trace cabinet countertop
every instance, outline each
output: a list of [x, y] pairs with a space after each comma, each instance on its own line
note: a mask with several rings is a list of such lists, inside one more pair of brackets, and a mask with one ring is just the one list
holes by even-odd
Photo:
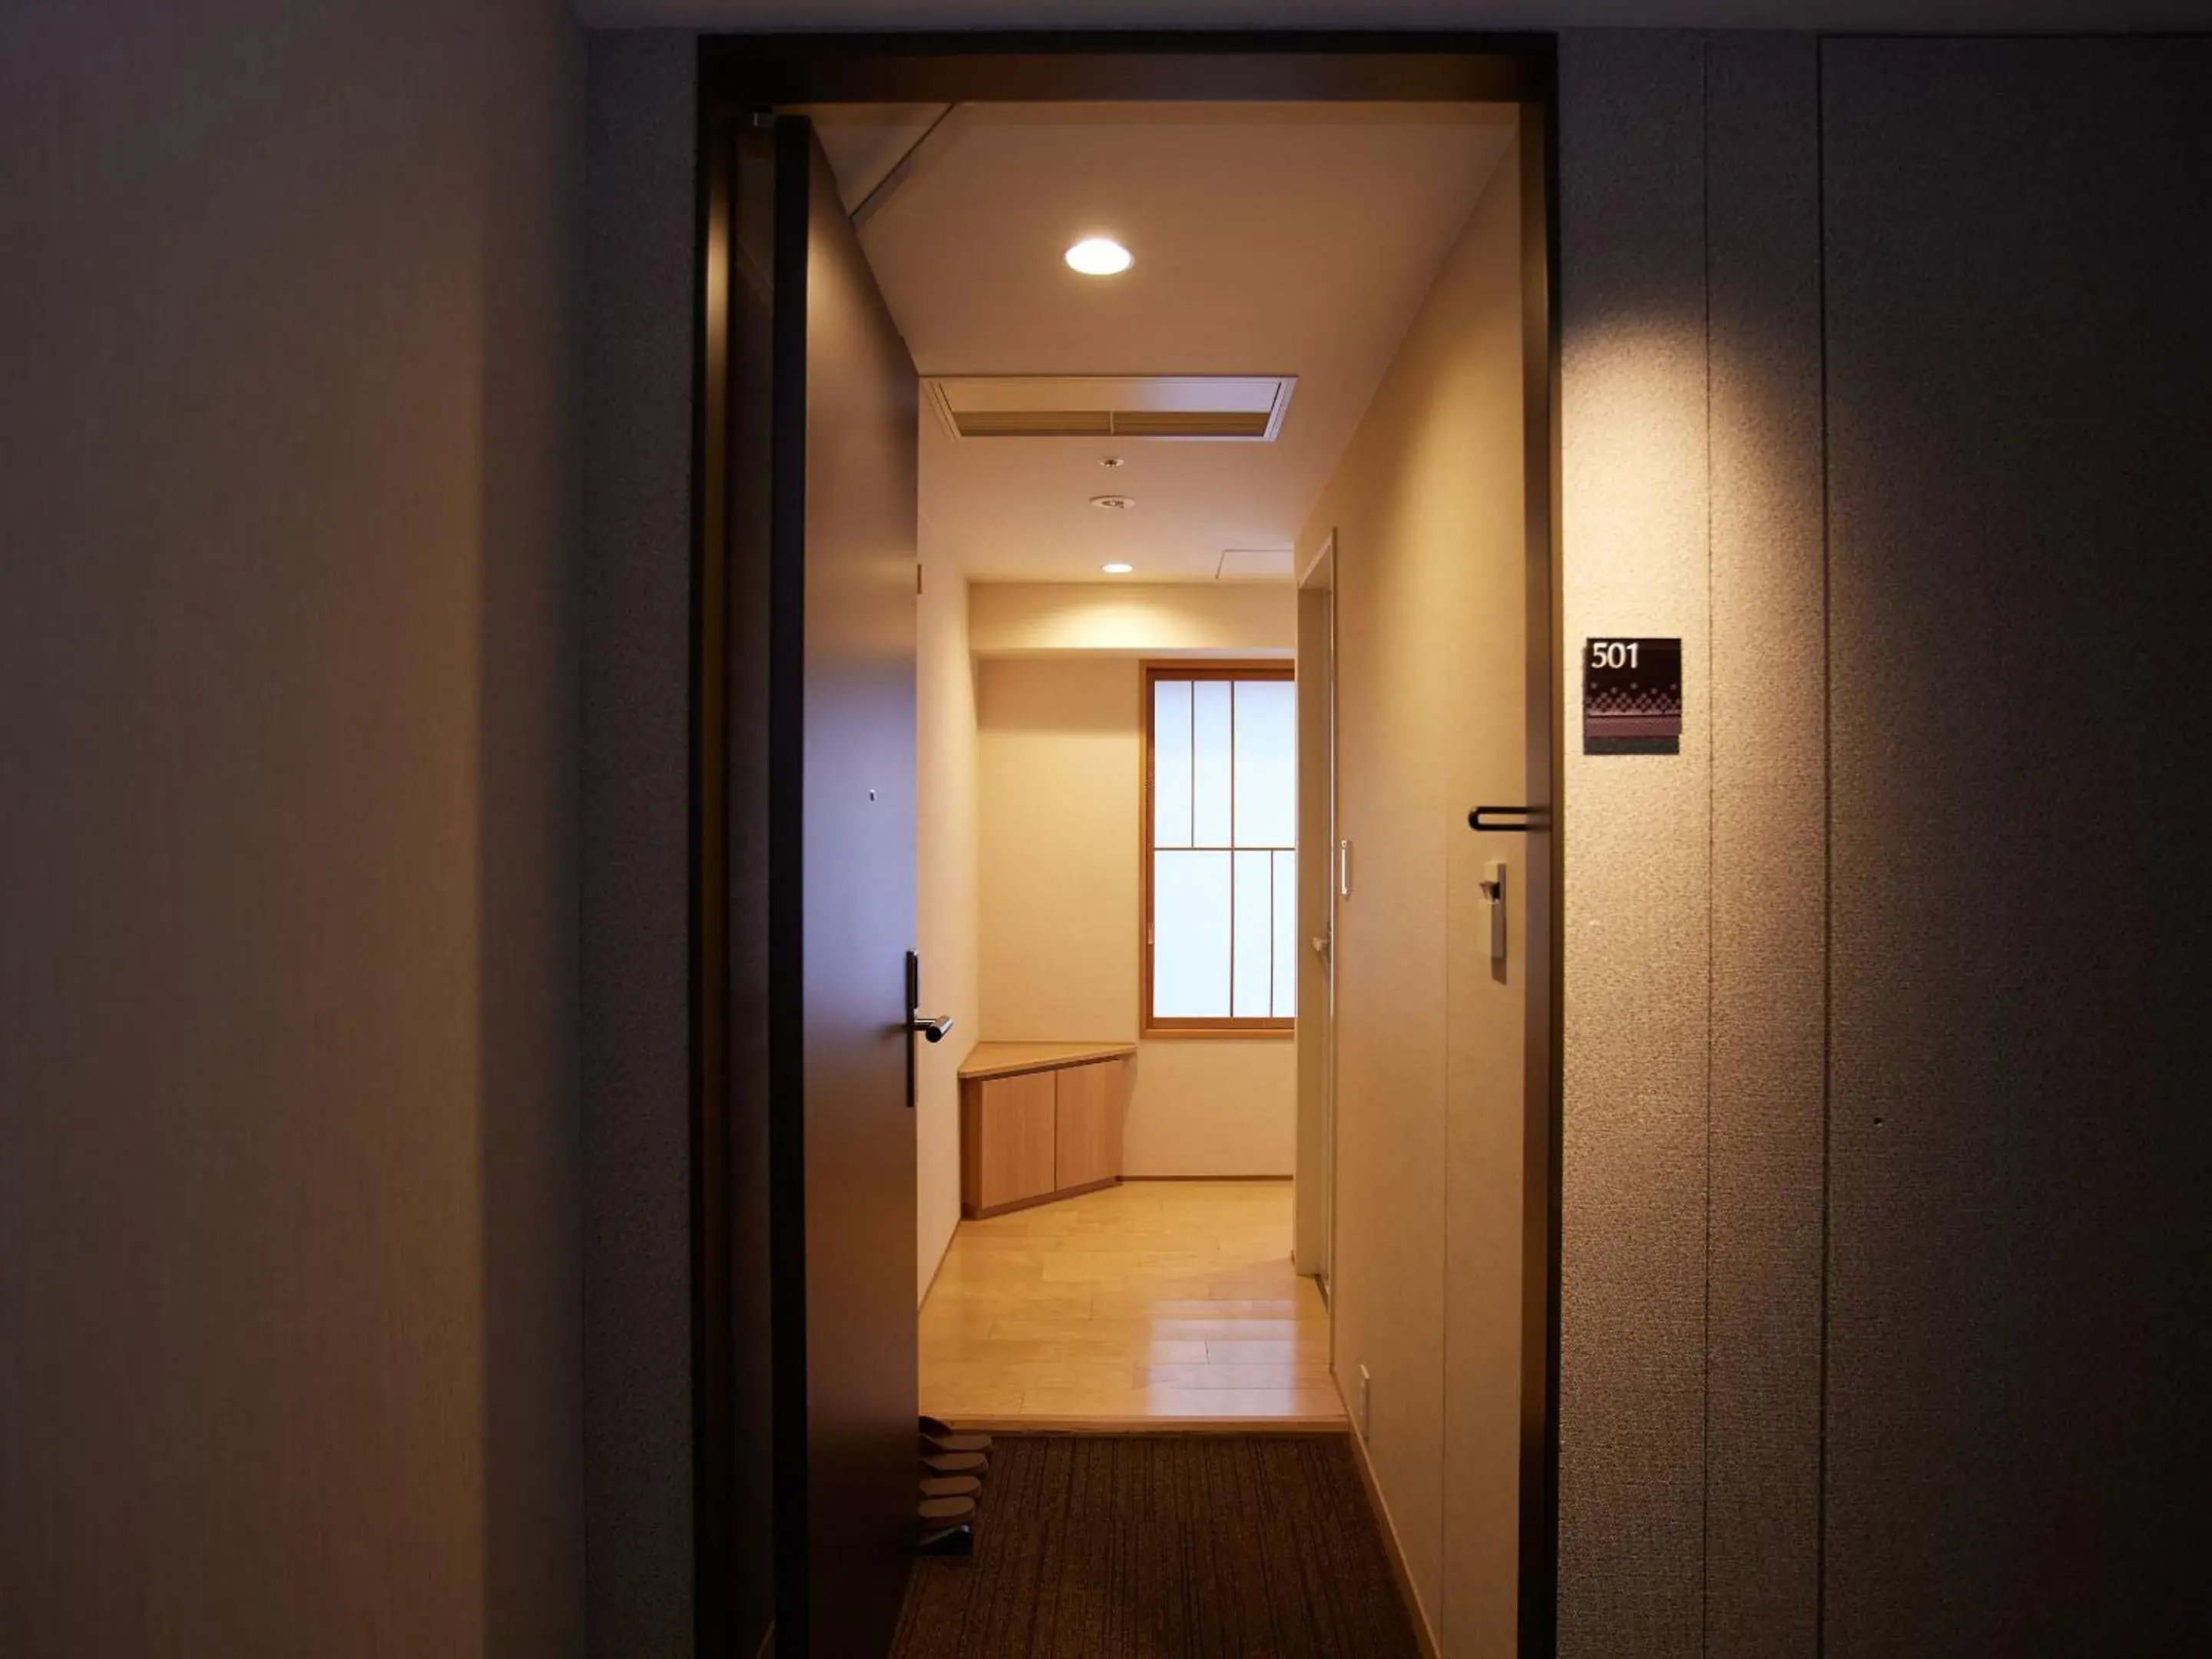
[[1004, 1042], [984, 1041], [975, 1043], [962, 1064], [957, 1073], [962, 1080], [976, 1080], [1124, 1058], [1135, 1053], [1134, 1042], [1089, 1042], [1023, 1041]]

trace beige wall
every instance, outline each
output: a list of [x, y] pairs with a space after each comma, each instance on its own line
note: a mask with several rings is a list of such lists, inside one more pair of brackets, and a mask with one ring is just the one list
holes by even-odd
[[1300, 539], [1302, 563], [1335, 533], [1339, 834], [1352, 843], [1352, 889], [1338, 910], [1334, 1300], [1336, 1373], [1356, 1410], [1358, 1367], [1371, 1376], [1368, 1453], [1428, 1620], [1452, 1656], [1515, 1652], [1523, 927], [1516, 927], [1503, 975], [1492, 973], [1476, 885], [1491, 858], [1506, 860], [1509, 896], [1519, 890], [1522, 842], [1471, 836], [1464, 815], [1476, 800], [1519, 800], [1524, 767], [1525, 603], [1521, 423], [1522, 386], [1516, 161], [1509, 151], [1472, 214]]
[[1295, 647], [1295, 593], [1288, 584], [978, 584], [971, 592], [969, 626], [973, 649], [986, 655], [1070, 652], [1143, 654], [1155, 657], [1286, 654]]
[[925, 518], [921, 520], [922, 592], [918, 606], [916, 802], [917, 947], [921, 959], [921, 1012], [952, 1016], [954, 1030], [942, 1043], [916, 1043], [917, 1229], [918, 1300], [927, 1291], [959, 1218], [959, 1063], [981, 1031], [978, 950], [977, 748], [975, 675], [968, 641], [968, 585]]
[[11, 1656], [566, 1656], [583, 1650], [577, 1069], [575, 262], [582, 112], [580, 38], [557, 0], [363, 7], [303, 0], [10, 7], [0, 24], [0, 204], [8, 274], [0, 392], [0, 1645]]
[[[1136, 1040], [1139, 1024], [1139, 834], [1142, 748], [1140, 668], [1133, 656], [984, 659], [978, 666], [980, 878], [978, 941], [983, 1035], [993, 1039]], [[1288, 1175], [1294, 1158], [1294, 1050], [1288, 1040], [1187, 1039], [1142, 1042], [1134, 1067], [1124, 1166], [1129, 1175]]]

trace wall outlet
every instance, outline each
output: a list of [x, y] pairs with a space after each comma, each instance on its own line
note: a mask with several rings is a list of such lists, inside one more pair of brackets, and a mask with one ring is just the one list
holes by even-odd
[[1363, 1364], [1358, 1367], [1358, 1376], [1356, 1409], [1360, 1436], [1364, 1443], [1371, 1440], [1370, 1376], [1368, 1368]]

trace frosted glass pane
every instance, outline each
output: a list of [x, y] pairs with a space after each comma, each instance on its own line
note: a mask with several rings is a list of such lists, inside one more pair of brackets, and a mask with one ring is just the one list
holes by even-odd
[[1195, 760], [1193, 846], [1222, 848], [1231, 846], [1231, 682], [1215, 680], [1193, 682]]
[[1274, 891], [1273, 915], [1274, 948], [1273, 1012], [1278, 1018], [1295, 1018], [1299, 963], [1295, 852], [1281, 851], [1272, 854]]
[[1163, 847], [1188, 847], [1191, 843], [1192, 779], [1191, 775], [1192, 682], [1162, 680], [1154, 684], [1154, 845]]
[[1291, 847], [1296, 841], [1296, 689], [1293, 681], [1241, 681], [1235, 684], [1236, 795], [1234, 844], [1240, 848]]
[[1235, 854], [1235, 891], [1234, 1016], [1239, 1018], [1267, 1018], [1271, 1009], [1273, 955], [1272, 908], [1273, 893], [1270, 852], [1238, 852]]
[[1230, 1012], [1231, 854], [1224, 852], [1163, 851], [1154, 853], [1153, 1012], [1157, 1018], [1220, 1018]]

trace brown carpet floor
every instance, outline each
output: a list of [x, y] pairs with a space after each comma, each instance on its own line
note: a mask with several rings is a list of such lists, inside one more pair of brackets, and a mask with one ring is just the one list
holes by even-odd
[[1000, 1437], [982, 1495], [973, 1559], [916, 1561], [892, 1654], [896, 1659], [1418, 1659], [1419, 1651], [1347, 1442], [1340, 1435]]

